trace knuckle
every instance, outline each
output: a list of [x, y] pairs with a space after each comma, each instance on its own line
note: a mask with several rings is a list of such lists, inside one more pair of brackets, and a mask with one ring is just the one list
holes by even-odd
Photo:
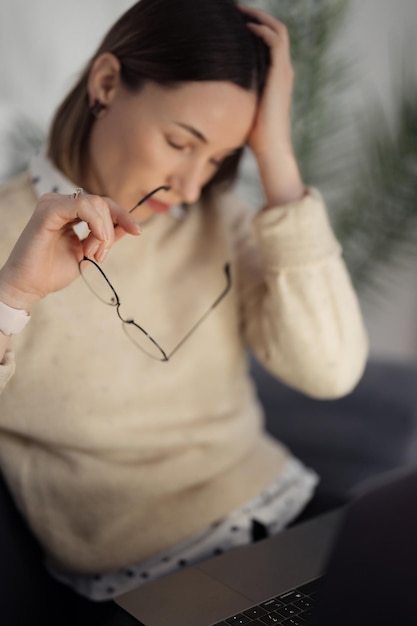
[[102, 216], [106, 213], [107, 208], [107, 204], [101, 196], [93, 194], [88, 195], [83, 195], [76, 199], [76, 203], [77, 202], [80, 209], [90, 212], [92, 211]]
[[72, 200], [75, 204], [79, 210], [87, 209], [89, 207], [90, 203], [89, 199], [85, 196], [80, 196], [77, 198]]
[[43, 194], [39, 199], [37, 204], [35, 208], [35, 213], [44, 215], [46, 213], [53, 210], [56, 205], [56, 201], [55, 194]]

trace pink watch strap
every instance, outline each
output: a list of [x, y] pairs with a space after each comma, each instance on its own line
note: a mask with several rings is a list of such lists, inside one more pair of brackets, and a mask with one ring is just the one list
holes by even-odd
[[30, 319], [30, 315], [25, 310], [13, 308], [1, 302], [0, 303], [0, 332], [6, 335], [11, 335], [16, 334], [22, 331]]

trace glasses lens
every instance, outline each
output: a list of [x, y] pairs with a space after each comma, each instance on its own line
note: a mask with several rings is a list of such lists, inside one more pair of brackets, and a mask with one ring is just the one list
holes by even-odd
[[143, 353], [152, 358], [161, 361], [166, 361], [167, 359], [164, 351], [158, 346], [157, 342], [138, 325], [132, 321], [125, 321], [123, 325], [123, 329], [130, 339]]
[[83, 279], [86, 284], [93, 293], [97, 297], [103, 302], [109, 305], [116, 306], [117, 304], [117, 296], [113, 288], [99, 267], [92, 261], [88, 259], [83, 259], [80, 264], [80, 272]]

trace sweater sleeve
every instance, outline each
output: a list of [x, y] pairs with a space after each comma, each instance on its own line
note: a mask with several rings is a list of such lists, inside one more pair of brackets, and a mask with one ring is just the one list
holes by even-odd
[[238, 242], [238, 286], [240, 293], [242, 328], [246, 341], [259, 360], [273, 373], [287, 384], [313, 397], [332, 398], [341, 396], [351, 391], [361, 377], [367, 358], [368, 343], [357, 298], [341, 254], [341, 248], [332, 231], [324, 204], [319, 192], [311, 188], [301, 200], [282, 207], [273, 208], [256, 215], [252, 223], [252, 232]]
[[0, 395], [13, 375], [15, 370], [15, 365], [14, 354], [9, 350], [7, 350], [0, 365]]

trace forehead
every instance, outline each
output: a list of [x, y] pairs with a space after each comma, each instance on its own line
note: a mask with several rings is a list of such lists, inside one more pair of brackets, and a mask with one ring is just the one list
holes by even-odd
[[208, 144], [229, 147], [236, 147], [244, 143], [252, 126], [256, 112], [257, 98], [256, 94], [231, 83], [216, 81], [211, 81], [186, 83], [173, 87], [164, 87], [155, 83], [147, 83], [138, 95], [141, 107], [147, 109], [146, 113], [154, 120], [164, 124], [179, 124], [191, 126], [197, 130], [206, 138]]

